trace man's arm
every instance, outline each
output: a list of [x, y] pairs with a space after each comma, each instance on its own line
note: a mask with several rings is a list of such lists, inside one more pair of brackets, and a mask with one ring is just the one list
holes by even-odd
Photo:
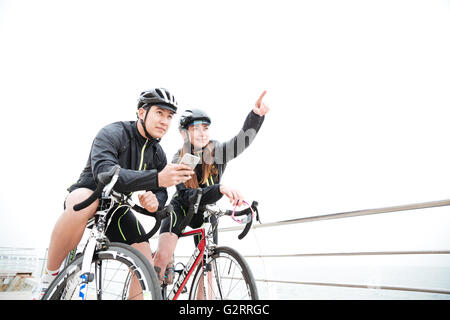
[[[121, 145], [117, 133], [111, 125], [109, 125], [100, 130], [93, 142], [90, 159], [94, 178], [97, 183], [98, 173], [107, 172], [114, 166], [119, 164], [118, 156]], [[114, 189], [120, 192], [128, 193], [140, 190], [154, 189], [158, 189], [158, 173], [157, 169], [142, 171], [121, 168], [118, 180], [115, 185]]]
[[[162, 210], [165, 205], [167, 201], [168, 197], [167, 189], [163, 187], [158, 187], [158, 188], [151, 190], [146, 190], [148, 191], [152, 191], [155, 195], [158, 201], [158, 210]], [[158, 149], [158, 159], [160, 159], [159, 163], [156, 165], [157, 171], [158, 173], [162, 171], [165, 167], [167, 164], [167, 159], [165, 154], [163, 150], [162, 149]]]

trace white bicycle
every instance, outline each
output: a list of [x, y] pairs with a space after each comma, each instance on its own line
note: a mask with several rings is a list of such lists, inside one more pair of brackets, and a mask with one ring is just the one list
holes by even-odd
[[[158, 212], [152, 213], [133, 203], [130, 197], [112, 190], [118, 178], [120, 167], [116, 166], [109, 173], [103, 173], [98, 176], [98, 186], [94, 193], [87, 199], [73, 208], [78, 211], [88, 206], [96, 200], [100, 199], [99, 206], [92, 222], [88, 227], [92, 228], [90, 235], [82, 253], [77, 255], [59, 274], [49, 287], [42, 300], [84, 300], [88, 299], [101, 300], [126, 300], [131, 299], [162, 300], [159, 281], [153, 267], [141, 252], [130, 246], [122, 243], [109, 242], [105, 234], [108, 224], [117, 205], [128, 206], [135, 211], [155, 218], [156, 222], [152, 230], [135, 241], [140, 242], [146, 241], [159, 229], [161, 221], [170, 214], [172, 209], [170, 205]], [[134, 282], [134, 286], [130, 285]]]

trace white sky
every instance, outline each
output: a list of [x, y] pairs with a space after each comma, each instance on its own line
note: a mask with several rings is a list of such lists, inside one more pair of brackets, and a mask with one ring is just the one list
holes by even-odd
[[[77, 179], [86, 162], [92, 140], [101, 127], [114, 121], [135, 119], [136, 100], [141, 89], [162, 86], [172, 91], [182, 106], [206, 109], [212, 115], [212, 137], [222, 141], [236, 134], [260, 93], [267, 88], [266, 102], [272, 106], [260, 133], [247, 151], [228, 166], [223, 183], [239, 188], [250, 200], [259, 200], [263, 222], [360, 209], [450, 198], [450, 130], [448, 112], [450, 102], [450, 6], [448, 1], [151, 1], [0, 1], [0, 107], [1, 121], [0, 246], [46, 247], [54, 224], [61, 212], [66, 188]], [[388, 224], [393, 237], [400, 237], [414, 249], [450, 248], [450, 212], [448, 208], [435, 213], [434, 209], [385, 220], [370, 220], [371, 243], [363, 230], [351, 235], [336, 226], [326, 229], [314, 242], [330, 243], [339, 238], [348, 245], [357, 241], [359, 249], [372, 248], [374, 239], [384, 249], [403, 249], [402, 243], [390, 246], [392, 238], [383, 242], [384, 227]], [[162, 143], [169, 160], [182, 142], [176, 128], [178, 116]], [[405, 239], [400, 235], [406, 224], [415, 232]], [[429, 240], [425, 244], [414, 235], [416, 231]], [[352, 223], [348, 230], [360, 228]]]

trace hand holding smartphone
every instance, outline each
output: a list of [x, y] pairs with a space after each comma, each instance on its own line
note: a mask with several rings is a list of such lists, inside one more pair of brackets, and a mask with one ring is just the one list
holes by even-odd
[[194, 170], [196, 166], [200, 161], [200, 157], [190, 154], [186, 153], [187, 154], [184, 154], [181, 160], [180, 162], [179, 160], [179, 164], [183, 164], [187, 165], [193, 170]]

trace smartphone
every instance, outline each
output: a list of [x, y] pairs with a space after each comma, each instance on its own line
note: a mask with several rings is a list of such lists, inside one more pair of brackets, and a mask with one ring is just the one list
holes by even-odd
[[185, 164], [187, 165], [193, 170], [200, 161], [200, 157], [190, 154], [186, 153], [187, 154], [184, 154], [179, 164]]

